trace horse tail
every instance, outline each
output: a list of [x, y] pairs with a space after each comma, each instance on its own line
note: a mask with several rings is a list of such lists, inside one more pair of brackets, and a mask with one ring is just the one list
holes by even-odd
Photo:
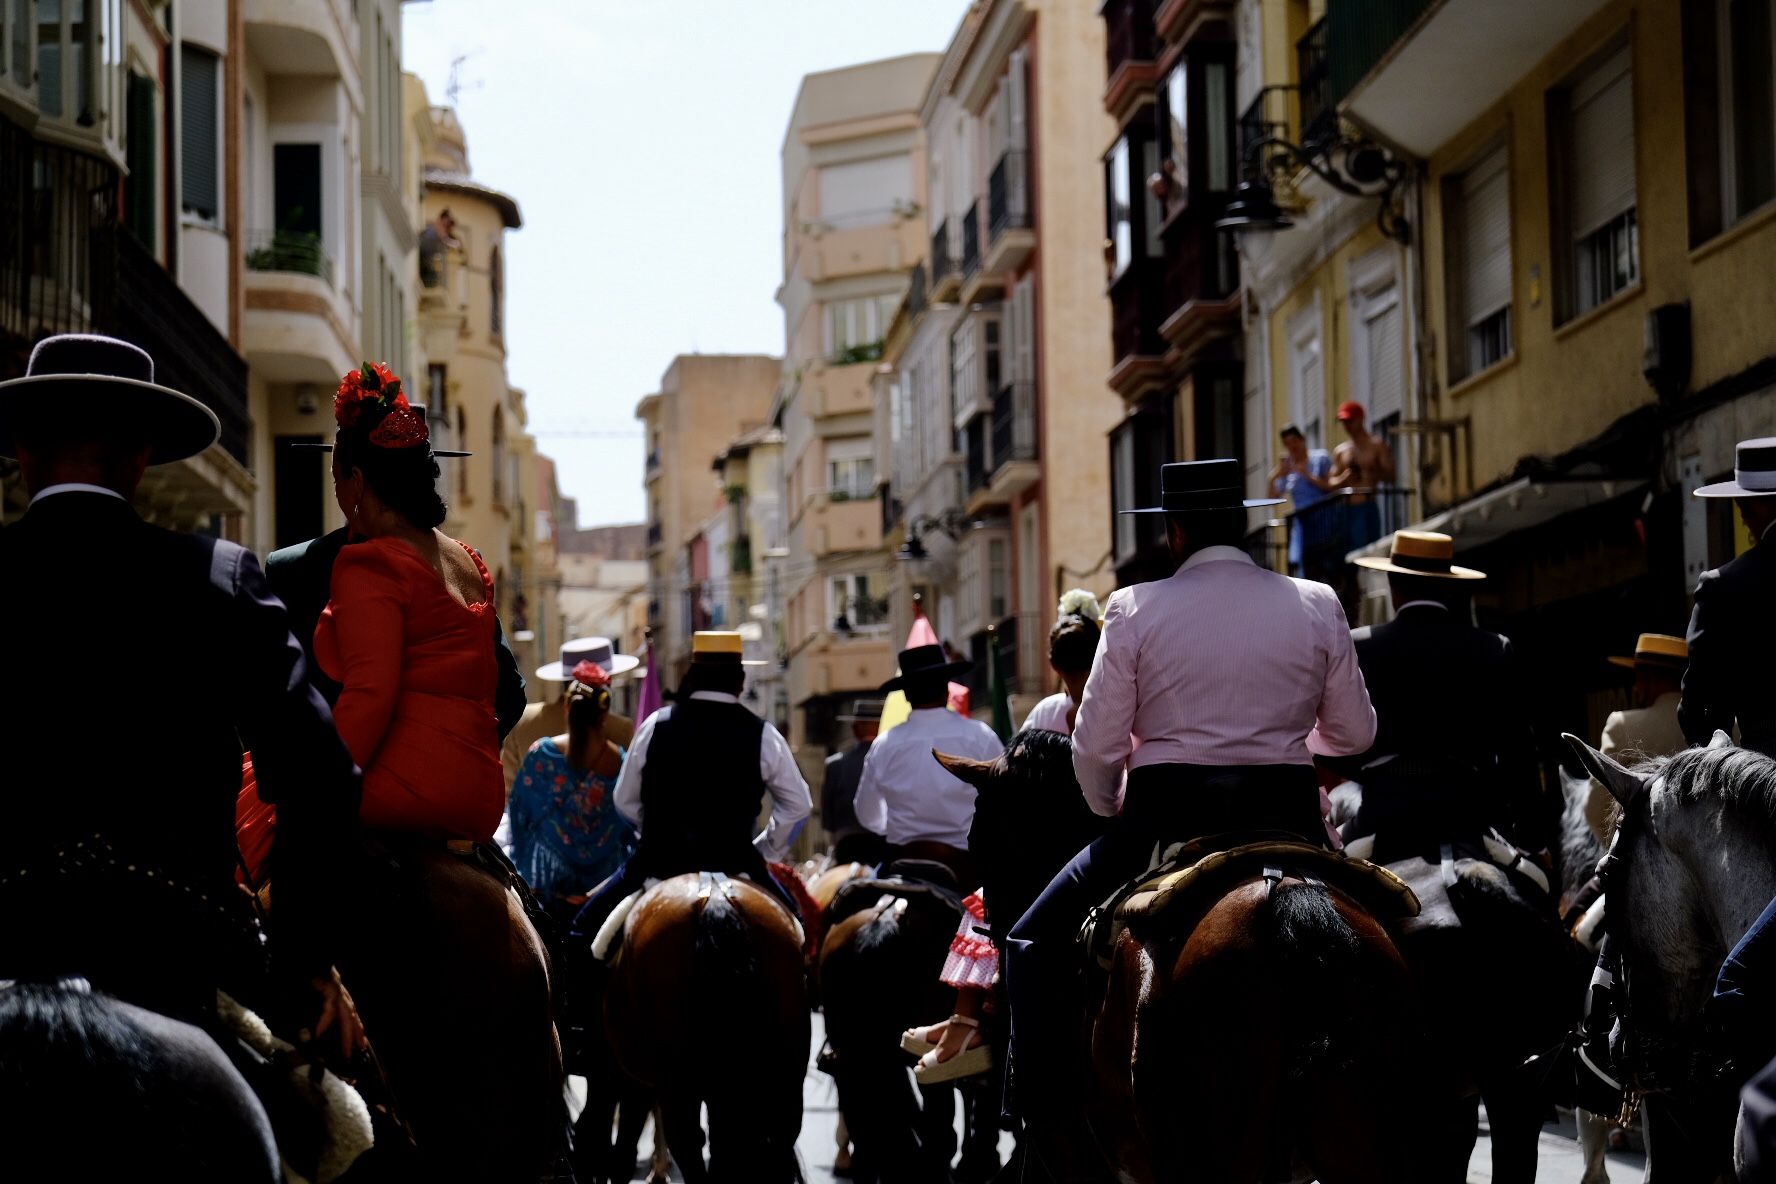
[[1288, 992], [1300, 999], [1300, 1006], [1291, 1007], [1282, 1019], [1290, 1050], [1287, 1070], [1292, 1080], [1342, 1066], [1356, 1051], [1342, 1046], [1339, 1021], [1346, 1013], [1336, 1000], [1356, 983], [1360, 945], [1356, 934], [1340, 914], [1327, 887], [1316, 882], [1286, 882], [1278, 885], [1267, 898], [1269, 927], [1284, 981], [1301, 990]]
[[762, 998], [762, 981], [748, 920], [720, 884], [713, 886], [696, 910], [694, 921], [694, 968], [699, 988], [708, 988], [712, 997], [725, 1003], [697, 1009], [704, 1022], [707, 1046], [727, 1052], [739, 1052], [745, 1028], [733, 1022], [734, 1015], [759, 1015], [766, 1002]]

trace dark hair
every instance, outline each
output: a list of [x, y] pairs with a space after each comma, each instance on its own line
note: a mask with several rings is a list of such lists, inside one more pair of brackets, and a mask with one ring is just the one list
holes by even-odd
[[745, 669], [738, 663], [697, 662], [693, 660], [678, 688], [678, 699], [688, 699], [694, 692], [705, 691], [737, 695], [745, 688]]
[[923, 674], [908, 677], [903, 690], [910, 704], [932, 703], [941, 700], [947, 703], [949, 677], [945, 674]]
[[1063, 673], [1079, 673], [1089, 670], [1094, 660], [1101, 630], [1097, 622], [1077, 614], [1069, 614], [1059, 618], [1051, 630], [1049, 637], [1049, 659], [1052, 666]]
[[1295, 424], [1292, 423], [1285, 426], [1279, 433], [1279, 438], [1286, 439], [1292, 436], [1304, 438], [1304, 434], [1301, 428]]
[[447, 505], [437, 487], [441, 472], [429, 446], [385, 448], [371, 444], [368, 437], [383, 417], [366, 408], [355, 427], [340, 429], [336, 437], [334, 459], [341, 472], [361, 471], [370, 487], [385, 504], [415, 527], [425, 529], [440, 526], [446, 518]]
[[612, 704], [611, 692], [608, 686], [592, 688], [581, 688], [579, 684], [569, 683], [567, 718], [570, 732], [585, 731], [597, 726], [610, 711]]
[[1183, 532], [1193, 550], [1216, 545], [1243, 547], [1247, 531], [1247, 514], [1244, 506], [1220, 509], [1167, 514], [1170, 522]]
[[1461, 581], [1431, 577], [1389, 573], [1388, 580], [1391, 594], [1397, 603], [1416, 601], [1432, 601], [1456, 611], [1464, 611], [1471, 596], [1471, 590]]

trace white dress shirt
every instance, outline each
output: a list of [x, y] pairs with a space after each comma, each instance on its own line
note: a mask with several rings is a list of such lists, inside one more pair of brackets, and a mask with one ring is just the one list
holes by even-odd
[[1063, 690], [1043, 699], [1032, 709], [1023, 722], [1023, 729], [1039, 729], [1066, 735], [1072, 734], [1072, 727], [1069, 722], [1069, 714], [1073, 708], [1073, 701], [1067, 692]]
[[1074, 725], [1074, 767], [1087, 801], [1098, 814], [1113, 815], [1120, 810], [1125, 769], [1160, 764], [1208, 765], [1311, 764], [1312, 755], [1348, 755], [1366, 751], [1374, 740], [1376, 721], [1342, 607], [1330, 587], [1261, 569], [1239, 548], [1215, 545], [1195, 552], [1171, 578], [1118, 590], [1109, 599], [1100, 642]]
[[86, 483], [70, 482], [50, 485], [37, 492], [30, 500], [29, 505], [34, 505], [40, 500], [58, 494], [71, 492], [94, 493], [126, 501], [122, 494], [107, 487]]
[[952, 775], [931, 755], [935, 751], [982, 760], [997, 759], [1005, 748], [991, 727], [944, 708], [913, 709], [907, 720], [873, 742], [867, 755], [855, 801], [856, 816], [860, 825], [896, 846], [918, 841], [937, 841], [965, 851], [975, 808], [976, 789]]
[[[767, 861], [782, 861], [812, 809], [811, 793], [797, 766], [788, 743], [767, 720], [763, 726], [759, 757], [760, 773], [774, 805], [765, 828], [753, 841]], [[672, 705], [663, 706], [637, 728], [618, 777], [614, 799], [617, 810], [634, 823], [639, 833], [643, 825], [642, 776], [656, 723], [671, 716]], [[695, 691], [690, 698], [728, 704], [740, 703], [736, 695], [710, 691]]]

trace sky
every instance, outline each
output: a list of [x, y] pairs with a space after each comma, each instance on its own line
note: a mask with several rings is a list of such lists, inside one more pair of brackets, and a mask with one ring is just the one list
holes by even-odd
[[919, 51], [942, 52], [968, 4], [966, 0], [434, 0], [403, 6], [404, 67], [424, 80], [432, 103], [444, 104], [453, 60], [460, 56], [458, 109], [476, 178], [517, 198], [525, 225], [506, 237], [508, 373], [513, 384], [525, 390], [530, 424], [542, 451], [558, 461], [561, 492], [577, 499], [580, 526], [643, 521], [643, 443], [634, 410], [678, 353], [782, 352], [785, 329], [774, 294], [781, 277], [781, 143], [800, 79], [806, 73]]

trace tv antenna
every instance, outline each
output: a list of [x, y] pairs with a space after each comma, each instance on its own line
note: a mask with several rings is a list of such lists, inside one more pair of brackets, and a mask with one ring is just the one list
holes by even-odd
[[454, 107], [458, 106], [460, 94], [466, 90], [471, 91], [481, 89], [483, 83], [480, 79], [464, 85], [461, 79], [461, 68], [471, 58], [482, 51], [478, 48], [453, 57], [451, 64], [445, 93], [450, 106]]

